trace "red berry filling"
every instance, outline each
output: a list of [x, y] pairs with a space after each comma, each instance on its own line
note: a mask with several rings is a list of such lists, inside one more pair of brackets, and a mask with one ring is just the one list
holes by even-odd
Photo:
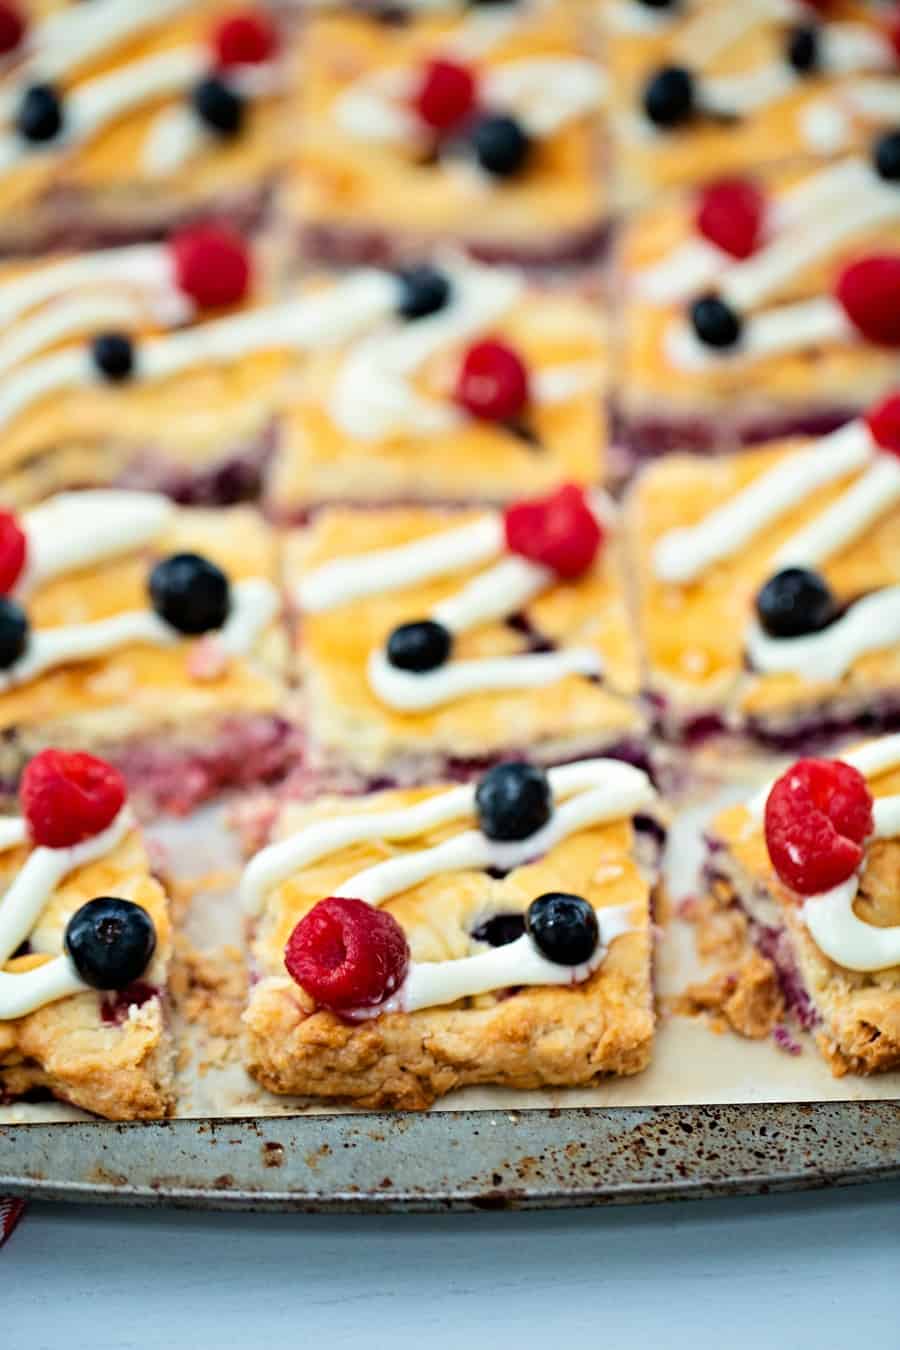
[[568, 483], [549, 496], [513, 504], [505, 512], [504, 520], [507, 549], [533, 562], [548, 567], [562, 577], [569, 579], [579, 576], [592, 565], [603, 538], [601, 527], [589, 506], [583, 488]]
[[698, 203], [696, 226], [701, 234], [731, 256], [738, 259], [745, 259], [755, 252], [761, 243], [767, 201], [761, 190], [749, 180], [731, 179], [712, 184], [702, 192]]
[[420, 119], [430, 128], [438, 132], [445, 133], [459, 126], [473, 114], [477, 100], [477, 86], [475, 76], [469, 68], [453, 61], [442, 59], [435, 59], [426, 64], [418, 87], [413, 97], [413, 105]]
[[456, 401], [476, 419], [510, 423], [521, 415], [529, 401], [529, 379], [527, 369], [522, 359], [515, 350], [500, 340], [488, 339], [470, 346], [465, 355], [458, 376], [455, 394]]
[[839, 276], [835, 294], [850, 321], [869, 342], [888, 347], [900, 346], [900, 254], [869, 256], [848, 265]]
[[217, 308], [238, 303], [246, 296], [251, 281], [251, 263], [249, 251], [243, 238], [227, 226], [209, 224], [186, 228], [173, 235], [169, 242], [174, 264], [176, 284], [202, 309]]
[[840, 761], [807, 759], [798, 761], [774, 784], [765, 807], [765, 835], [769, 856], [777, 874], [784, 884], [804, 896], [827, 891], [845, 881], [859, 866], [863, 856], [862, 843], [873, 830], [873, 801], [864, 777], [853, 767]]
[[317, 903], [295, 927], [285, 948], [285, 966], [291, 976], [319, 1005], [337, 1012], [380, 1004], [400, 987], [407, 973], [410, 955], [405, 933], [392, 915], [353, 898], [329, 897]]
[[15, 50], [21, 43], [27, 30], [27, 20], [17, 5], [10, 3], [0, 3], [0, 54], [6, 54]]
[[0, 512], [0, 594], [6, 595], [12, 591], [24, 568], [27, 552], [27, 540], [14, 514], [7, 512]]
[[866, 415], [866, 421], [873, 438], [880, 449], [900, 458], [900, 394], [893, 394], [886, 398]]
[[109, 826], [126, 803], [126, 784], [120, 772], [104, 761], [86, 753], [50, 749], [42, 752], [29, 762], [23, 775], [20, 792], [22, 805], [31, 838], [35, 844], [51, 848], [70, 847], [99, 834]]
[[223, 69], [234, 66], [262, 64], [272, 59], [278, 47], [278, 37], [276, 29], [270, 18], [255, 9], [224, 17], [214, 29], [211, 40], [217, 67]]

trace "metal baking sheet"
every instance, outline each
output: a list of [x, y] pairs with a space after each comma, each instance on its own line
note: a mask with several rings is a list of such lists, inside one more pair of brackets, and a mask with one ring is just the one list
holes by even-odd
[[435, 1112], [419, 1115], [325, 1115], [134, 1124], [66, 1123], [0, 1126], [0, 1192], [42, 1199], [218, 1209], [390, 1212], [541, 1208], [623, 1204], [842, 1185], [900, 1177], [900, 1103], [865, 1101], [836, 1103], [783, 1103], [742, 1106]]

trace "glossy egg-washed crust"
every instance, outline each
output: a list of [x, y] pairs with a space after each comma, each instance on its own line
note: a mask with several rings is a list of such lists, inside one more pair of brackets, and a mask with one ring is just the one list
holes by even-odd
[[[152, 962], [141, 981], [158, 992], [140, 1005], [133, 1005], [123, 1020], [103, 1018], [103, 1005], [116, 997], [91, 990], [50, 1003], [21, 1018], [0, 1023], [0, 1098], [15, 1098], [37, 1090], [47, 1090], [60, 1099], [110, 1119], [123, 1120], [158, 1118], [169, 1114], [173, 1106], [173, 1059], [165, 995], [172, 940], [166, 895], [160, 883], [150, 874], [147, 853], [139, 833], [134, 831], [105, 857], [79, 868], [64, 879], [47, 904], [30, 939], [32, 952], [9, 961], [2, 969], [11, 974], [24, 972], [61, 953], [65, 926], [73, 913], [94, 897], [113, 895], [140, 904], [152, 917], [158, 941]], [[0, 875], [5, 890], [27, 858], [28, 846], [0, 854]]]
[[[525, 413], [525, 436], [502, 424], [468, 418], [446, 433], [395, 433], [383, 438], [356, 438], [339, 428], [329, 412], [329, 402], [336, 377], [353, 343], [339, 350], [321, 349], [295, 370], [285, 394], [278, 449], [269, 483], [269, 506], [282, 517], [324, 502], [461, 501], [473, 499], [504, 501], [549, 490], [565, 480], [590, 485], [604, 480], [605, 423], [602, 410], [607, 361], [602, 320], [589, 300], [560, 291], [530, 289], [485, 335], [505, 339], [521, 354], [533, 380], [549, 367], [585, 367], [588, 373], [583, 386], [561, 401], [536, 402]], [[437, 401], [451, 400], [466, 343], [451, 344], [426, 363], [413, 382], [418, 394]]]
[[[804, 503], [761, 531], [732, 557], [718, 562], [690, 584], [660, 582], [653, 569], [653, 551], [658, 540], [670, 530], [692, 526], [807, 441], [794, 440], [718, 460], [674, 454], [645, 470], [632, 490], [627, 511], [628, 547], [638, 587], [639, 625], [649, 687], [667, 698], [686, 717], [712, 710], [724, 713], [727, 721], [740, 726], [750, 719], [776, 726], [820, 714], [847, 704], [861, 712], [881, 695], [895, 696], [900, 686], [900, 648], [896, 645], [862, 655], [842, 679], [828, 680], [789, 674], [760, 674], [744, 670], [744, 636], [759, 587], [772, 573], [771, 558], [788, 538], [825, 509], [856, 478], [855, 474], [810, 495]], [[820, 568], [840, 602], [900, 582], [900, 511], [895, 507]]]
[[[323, 612], [300, 615], [298, 655], [306, 722], [312, 733], [311, 753], [335, 754], [367, 775], [384, 772], [411, 756], [481, 759], [513, 748], [542, 759], [568, 758], [621, 741], [642, 730], [643, 720], [637, 708], [638, 657], [631, 631], [615, 537], [612, 532], [591, 571], [575, 582], [558, 582], [524, 609], [538, 632], [561, 647], [588, 646], [600, 653], [606, 673], [602, 683], [571, 675], [547, 687], [467, 696], [419, 714], [400, 713], [383, 706], [369, 687], [365, 668], [370, 652], [383, 644], [395, 625], [426, 617], [437, 603], [455, 593], [484, 566], [390, 593], [379, 594]], [[305, 573], [332, 559], [360, 555], [412, 541], [476, 518], [478, 513], [399, 508], [383, 513], [337, 509], [321, 512], [309, 528], [289, 535], [284, 549], [287, 586], [294, 588]], [[476, 628], [458, 637], [451, 660], [513, 654], [527, 649], [527, 639], [499, 620]]]
[[[366, 843], [352, 846], [298, 872], [269, 894], [251, 946], [258, 983], [254, 983], [245, 1017], [244, 1058], [250, 1073], [273, 1092], [352, 1100], [357, 1106], [421, 1109], [453, 1088], [475, 1084], [503, 1084], [522, 1089], [589, 1084], [606, 1076], [638, 1073], [649, 1061], [654, 1021], [650, 972], [650, 886], [634, 861], [632, 825], [623, 821], [585, 830], [552, 848], [544, 857], [497, 880], [478, 870], [436, 876], [384, 904], [405, 930], [414, 961], [454, 960], [486, 949], [469, 935], [490, 914], [524, 913], [533, 898], [552, 889], [582, 894], [597, 910], [627, 904], [634, 930], [614, 940], [601, 967], [583, 985], [502, 991], [411, 1014], [394, 1013], [357, 1025], [319, 1008], [285, 973], [282, 951], [294, 926], [310, 908], [361, 869], [385, 858], [430, 846], [468, 827], [464, 820], [395, 844]], [[275, 834], [280, 838], [317, 819], [351, 812], [395, 809], [429, 796], [429, 788], [386, 793], [356, 801], [324, 799], [312, 807], [287, 806]]]
[[[302, 226], [324, 226], [414, 235], [420, 238], [474, 238], [483, 243], [526, 244], [536, 240], [542, 247], [553, 237], [564, 239], [596, 227], [604, 214], [598, 181], [599, 142], [597, 117], [582, 117], [536, 142], [530, 164], [518, 175], [485, 184], [445, 162], [422, 163], [420, 149], [364, 140], [343, 131], [332, 114], [335, 101], [358, 80], [395, 67], [415, 71], [423, 62], [440, 53], [468, 17], [418, 17], [409, 26], [398, 28], [361, 15], [315, 16], [308, 25], [303, 45], [300, 123], [285, 194], [286, 212]], [[512, 60], [586, 55], [582, 21], [560, 4], [538, 16], [525, 16], [483, 56], [472, 60], [476, 70]]]
[[[0, 176], [0, 240], [30, 251], [46, 231], [52, 235], [58, 217], [74, 210], [74, 219], [98, 231], [140, 235], [143, 226], [151, 231], [200, 207], [235, 208], [274, 176], [285, 161], [288, 145], [284, 127], [290, 125], [290, 100], [284, 96], [252, 97], [247, 102], [245, 125], [237, 136], [227, 139], [212, 135], [207, 146], [195, 149], [184, 165], [168, 175], [150, 175], [141, 169], [142, 150], [152, 127], [163, 109], [181, 105], [188, 95], [144, 104], [116, 119], [110, 119], [87, 141], [68, 147], [37, 147]], [[223, 0], [199, 0], [192, 8], [160, 25], [147, 27], [134, 39], [111, 47], [58, 82], [63, 97], [89, 80], [119, 71], [127, 65], [182, 46], [205, 46], [216, 19], [234, 8]], [[12, 65], [0, 88], [16, 88], [22, 72]]]
[[[849, 1072], [866, 1075], [900, 1067], [900, 966], [869, 973], [854, 972], [824, 956], [801, 919], [799, 899], [780, 882], [769, 860], [763, 831], [742, 805], [722, 812], [713, 823], [710, 834], [724, 848], [737, 899], [755, 887], [774, 899], [780, 911], [804, 985], [823, 1022], [817, 1043], [836, 1076]], [[900, 925], [900, 839], [883, 839], [867, 843], [859, 893], [854, 908], [859, 918], [880, 928]], [[869, 787], [876, 798], [900, 793], [900, 769], [892, 769], [869, 780]]]
[[[696, 193], [671, 194], [633, 216], [623, 229], [617, 249], [622, 291], [622, 334], [619, 354], [617, 402], [625, 415], [677, 416], [688, 418], [715, 413], [720, 441], [723, 425], [739, 411], [744, 416], [764, 417], [822, 407], [863, 408], [900, 379], [900, 361], [895, 350], [878, 347], [860, 337], [822, 342], [769, 357], [744, 357], [739, 349], [719, 354], [711, 351], [712, 360], [700, 370], [676, 367], [667, 351], [667, 338], [676, 323], [689, 321], [690, 298], [687, 303], [654, 304], [639, 295], [635, 285], [641, 271], [664, 260], [687, 241], [700, 237], [695, 229]], [[822, 258], [805, 260], [800, 242], [796, 267], [784, 285], [767, 299], [757, 312], [768, 312], [782, 305], [831, 294], [845, 263], [871, 253], [889, 253], [900, 248], [900, 225], [884, 225], [850, 234]], [[822, 164], [800, 170], [759, 172], [751, 175], [771, 201], [777, 201], [788, 188], [822, 171]]]
[[[682, 65], [694, 71], [702, 82], [703, 75], [745, 75], [759, 67], [783, 64], [785, 38], [792, 25], [763, 16], [713, 60], [697, 59], [704, 48], [704, 37], [722, 13], [739, 8], [734, 0], [706, 0], [683, 16], [661, 23], [656, 31], [626, 32], [609, 16], [606, 50], [611, 79], [610, 119], [617, 148], [614, 183], [616, 204], [634, 204], [661, 188], [700, 182], [714, 177], [738, 174], [772, 161], [816, 156], [802, 131], [802, 113], [828, 93], [837, 93], [860, 76], [804, 76], [791, 93], [729, 123], [704, 118], [667, 130], [656, 130], [643, 116], [643, 93], [648, 78], [662, 66]], [[874, 30], [884, 26], [876, 7], [849, 0], [837, 0], [828, 6], [827, 20], [870, 24]], [[868, 142], [875, 128], [872, 121], [858, 115], [848, 118], [847, 150]], [[641, 10], [640, 0], [609, 0], [609, 8], [619, 5]], [[890, 79], [891, 71], [884, 71], [880, 77]]]
[[[188, 638], [169, 649], [144, 644], [118, 649], [107, 656], [59, 667], [0, 694], [0, 735], [5, 735], [3, 777], [11, 781], [24, 761], [46, 745], [105, 751], [142, 735], [157, 732], [202, 744], [220, 721], [232, 716], [283, 712], [287, 637], [277, 616], [248, 658], [233, 658], [217, 678], [201, 679], [191, 676], [188, 665], [197, 640]], [[154, 561], [175, 552], [198, 551], [222, 567], [232, 581], [263, 577], [278, 582], [274, 535], [255, 512], [244, 507], [224, 511], [177, 510], [171, 524], [150, 549], [79, 570], [42, 585], [27, 597], [26, 607], [33, 629], [96, 620], [149, 606], [147, 582]]]

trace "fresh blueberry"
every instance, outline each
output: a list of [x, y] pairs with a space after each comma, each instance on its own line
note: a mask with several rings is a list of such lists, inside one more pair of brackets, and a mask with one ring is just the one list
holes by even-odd
[[800, 74], [809, 74], [814, 72], [819, 64], [819, 33], [817, 27], [810, 25], [794, 27], [787, 36], [786, 58], [790, 66]]
[[472, 130], [472, 146], [479, 164], [487, 172], [496, 177], [510, 177], [521, 170], [530, 154], [532, 146], [531, 138], [516, 119], [507, 115], [491, 115], [483, 117]]
[[775, 638], [792, 638], [816, 632], [826, 627], [836, 614], [836, 603], [828, 584], [820, 574], [800, 567], [789, 567], [771, 576], [758, 593], [756, 605], [759, 622], [766, 633]]
[[679, 66], [668, 66], [660, 69], [653, 74], [645, 86], [643, 98], [644, 111], [650, 121], [661, 128], [672, 128], [688, 122], [695, 113], [695, 94], [693, 77], [687, 69]]
[[900, 181], [900, 129], [884, 133], [877, 141], [874, 148], [874, 162], [877, 173], [884, 180], [892, 182]]
[[523, 762], [510, 762], [494, 766], [481, 780], [476, 791], [476, 802], [480, 828], [488, 838], [499, 841], [516, 841], [526, 839], [538, 831], [550, 818], [553, 808], [552, 792], [546, 773], [541, 769]]
[[450, 283], [446, 275], [437, 269], [427, 265], [419, 265], [411, 268], [401, 270], [398, 274], [401, 293], [398, 311], [402, 317], [412, 320], [426, 317], [443, 309], [449, 302], [451, 291]]
[[537, 897], [529, 906], [526, 916], [526, 928], [535, 945], [548, 960], [556, 964], [574, 967], [588, 962], [596, 951], [599, 940], [599, 926], [594, 908], [583, 897], [563, 892], [550, 892]]
[[24, 653], [28, 643], [29, 625], [26, 613], [15, 601], [6, 596], [0, 596], [0, 669], [9, 669]]
[[230, 612], [230, 588], [228, 578], [218, 566], [203, 556], [192, 553], [178, 553], [157, 562], [151, 573], [149, 587], [153, 608], [160, 617], [180, 632], [190, 635], [198, 635], [222, 628]]
[[25, 140], [35, 143], [46, 143], [56, 138], [64, 127], [64, 113], [60, 95], [52, 84], [38, 83], [30, 86], [23, 93], [16, 116], [16, 129]]
[[193, 107], [200, 118], [216, 133], [224, 138], [230, 138], [239, 134], [243, 126], [245, 114], [245, 103], [242, 96], [217, 76], [209, 76], [198, 83], [193, 90], [192, 99]]
[[390, 664], [396, 668], [416, 673], [424, 673], [442, 666], [449, 658], [452, 647], [452, 636], [445, 626], [433, 620], [422, 620], [401, 625], [394, 629], [389, 637], [387, 645], [387, 657]]
[[156, 932], [152, 919], [142, 907], [130, 901], [115, 897], [99, 897], [88, 902], [73, 914], [66, 927], [64, 941], [66, 950], [82, 980], [93, 988], [104, 990], [117, 990], [125, 988], [144, 974], [152, 958], [156, 945]]
[[92, 346], [92, 355], [96, 368], [110, 381], [116, 383], [126, 381], [134, 372], [134, 349], [132, 341], [127, 335], [119, 333], [108, 333], [95, 337]]
[[679, 0], [637, 0], [646, 8], [657, 10], [673, 9], [677, 7]]
[[716, 348], [726, 348], [734, 346], [740, 339], [742, 326], [740, 317], [731, 307], [715, 295], [708, 295], [700, 298], [692, 305], [690, 313], [691, 322], [697, 336], [705, 345]]

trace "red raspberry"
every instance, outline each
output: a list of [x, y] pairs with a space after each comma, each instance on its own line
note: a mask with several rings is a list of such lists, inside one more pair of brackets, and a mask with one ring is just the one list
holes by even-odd
[[838, 278], [835, 294], [851, 322], [868, 341], [886, 347], [900, 346], [900, 254], [868, 256], [846, 266]]
[[27, 29], [27, 19], [16, 4], [10, 3], [0, 3], [0, 54], [7, 54], [19, 47], [25, 36]]
[[214, 29], [211, 39], [216, 66], [220, 69], [236, 66], [262, 64], [272, 59], [278, 49], [278, 36], [276, 28], [269, 17], [257, 10], [248, 10], [225, 16]]
[[885, 29], [885, 34], [889, 42], [893, 48], [898, 61], [900, 61], [900, 13], [896, 9], [894, 13], [888, 20]]
[[21, 783], [20, 796], [30, 835], [35, 844], [53, 848], [69, 847], [99, 834], [109, 826], [126, 802], [126, 783], [119, 771], [104, 761], [89, 754], [48, 749], [34, 757], [25, 769]]
[[802, 896], [825, 892], [845, 881], [859, 867], [863, 854], [861, 845], [873, 828], [873, 801], [864, 777], [853, 767], [840, 761], [808, 759], [798, 761], [774, 784], [765, 807], [765, 836], [770, 859], [780, 880]]
[[457, 127], [470, 117], [476, 105], [477, 88], [475, 76], [469, 68], [458, 63], [443, 59], [436, 59], [426, 63], [420, 83], [413, 97], [413, 105], [418, 115], [427, 126], [439, 132], [447, 132]]
[[603, 539], [603, 532], [587, 502], [582, 488], [568, 483], [549, 496], [513, 504], [505, 512], [504, 520], [507, 549], [531, 561], [550, 568], [561, 577], [569, 579], [579, 576], [591, 566]]
[[475, 418], [491, 421], [510, 422], [520, 416], [529, 400], [529, 381], [527, 368], [516, 351], [500, 340], [488, 339], [471, 346], [466, 352], [458, 375], [455, 396], [456, 401]]
[[177, 286], [203, 309], [216, 308], [240, 302], [247, 294], [251, 278], [251, 263], [249, 251], [243, 238], [227, 226], [208, 224], [185, 228], [172, 236], [168, 243], [173, 257]]
[[894, 394], [889, 396], [866, 414], [866, 421], [873, 438], [880, 449], [895, 456], [900, 456], [900, 394]]
[[27, 552], [27, 539], [14, 514], [7, 512], [0, 512], [0, 594], [6, 595], [12, 591], [24, 568]]
[[752, 181], [740, 179], [727, 179], [711, 185], [702, 192], [698, 202], [696, 226], [701, 234], [736, 259], [746, 259], [758, 248], [761, 241], [766, 205], [765, 195]]
[[372, 907], [357, 898], [329, 897], [317, 903], [295, 927], [285, 948], [285, 965], [292, 978], [321, 1006], [337, 1011], [378, 1005], [399, 988], [407, 973], [410, 955], [404, 931], [390, 913]]

